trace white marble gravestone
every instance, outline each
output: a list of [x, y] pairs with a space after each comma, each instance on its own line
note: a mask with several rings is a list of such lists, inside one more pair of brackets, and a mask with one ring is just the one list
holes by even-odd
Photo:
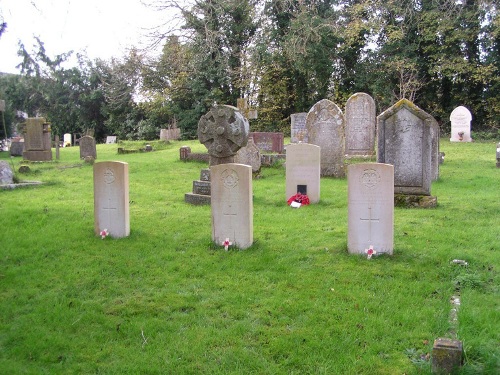
[[72, 135], [69, 133], [65, 133], [63, 136], [63, 147], [67, 147], [72, 146]]
[[372, 156], [375, 152], [376, 109], [375, 103], [372, 97], [365, 93], [356, 93], [349, 98], [346, 103], [345, 117], [346, 125], [346, 141], [345, 152], [347, 156]]
[[311, 203], [317, 203], [320, 199], [320, 146], [303, 143], [298, 144], [290, 144], [287, 148], [286, 155], [286, 198], [288, 200], [292, 196], [300, 192], [307, 195]]
[[472, 117], [471, 113], [467, 108], [463, 106], [459, 106], [453, 110], [450, 116], [451, 126], [451, 135], [450, 142], [471, 142], [471, 125]]
[[372, 245], [377, 254], [384, 253], [392, 255], [394, 239], [394, 166], [388, 164], [372, 163], [350, 164], [348, 170], [348, 251], [355, 254], [363, 254]]
[[245, 249], [251, 246], [253, 242], [253, 206], [252, 183], [252, 167], [246, 165], [233, 163], [215, 165], [210, 167], [211, 189], [212, 235], [212, 239], [215, 244], [222, 246], [223, 242], [227, 239], [234, 245], [241, 249]]
[[130, 234], [129, 205], [129, 184], [128, 163], [107, 161], [94, 164], [94, 223], [94, 232], [99, 235], [102, 230], [106, 229], [111, 237], [116, 238], [125, 237]]
[[344, 116], [342, 112], [334, 102], [324, 99], [315, 104], [307, 114], [306, 125], [308, 135], [309, 143], [320, 146], [321, 150], [321, 176], [345, 177], [345, 171], [344, 167], [345, 149]]
[[432, 164], [434, 130], [437, 123], [435, 119], [407, 99], [402, 99], [377, 117], [377, 135], [378, 141], [377, 162], [394, 165], [394, 175], [395, 193], [411, 195], [430, 195], [431, 181], [433, 177]]

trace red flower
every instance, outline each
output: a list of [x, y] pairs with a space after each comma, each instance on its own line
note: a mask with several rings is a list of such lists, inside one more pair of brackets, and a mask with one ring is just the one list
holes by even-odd
[[287, 203], [288, 203], [289, 206], [294, 201], [303, 204], [301, 205], [306, 205], [310, 204], [310, 201], [307, 195], [303, 194], [302, 195], [299, 191], [296, 195], [294, 195], [288, 199]]

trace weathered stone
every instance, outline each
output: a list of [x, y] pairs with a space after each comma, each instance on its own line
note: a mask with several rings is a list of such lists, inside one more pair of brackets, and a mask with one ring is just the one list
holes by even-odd
[[89, 136], [84, 136], [79, 139], [80, 154], [80, 159], [84, 159], [88, 157], [90, 157], [94, 159], [94, 161], [97, 157], [96, 146], [95, 140], [93, 137]]
[[24, 145], [23, 158], [30, 161], [48, 161], [52, 160], [51, 143], [51, 129], [50, 124], [46, 122], [44, 118], [27, 118], [24, 127], [24, 138], [25, 142]]
[[409, 208], [433, 208], [437, 207], [437, 197], [433, 196], [423, 195], [401, 194], [394, 194], [394, 204], [396, 207]]
[[284, 136], [282, 132], [252, 132], [249, 134], [249, 138], [253, 138], [253, 141], [258, 149], [265, 152], [282, 153], [284, 148]]
[[306, 119], [307, 115], [306, 111], [301, 113], [296, 113], [291, 115], [291, 143], [300, 143], [298, 142], [308, 143], [308, 137], [306, 125]]
[[449, 374], [456, 373], [460, 367], [462, 363], [463, 346], [462, 341], [445, 338], [439, 338], [434, 341], [432, 352], [431, 367], [432, 373], [439, 374]]
[[0, 185], [5, 185], [12, 184], [14, 175], [12, 170], [8, 162], [4, 161], [0, 161]]
[[347, 100], [345, 113], [346, 129], [345, 127], [346, 137], [346, 141], [345, 152], [347, 156], [371, 156], [375, 154], [375, 141], [376, 119], [376, 108], [375, 103], [372, 97], [365, 93], [356, 93]]
[[13, 156], [22, 156], [23, 154], [24, 145], [24, 141], [14, 141], [11, 143], [10, 150], [10, 155]]
[[234, 161], [236, 163], [252, 166], [252, 172], [255, 173], [259, 172], [261, 168], [261, 163], [260, 152], [254, 142], [252, 137], [250, 136], [246, 146], [242, 147], [235, 156]]

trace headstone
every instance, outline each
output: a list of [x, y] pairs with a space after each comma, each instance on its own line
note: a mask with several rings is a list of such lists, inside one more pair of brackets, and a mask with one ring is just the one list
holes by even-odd
[[11, 168], [8, 162], [4, 161], [0, 161], [0, 185], [4, 185], [13, 184], [13, 173]]
[[471, 125], [472, 117], [471, 113], [465, 106], [460, 106], [455, 108], [450, 115], [451, 127], [451, 135], [450, 142], [471, 142]]
[[80, 152], [80, 159], [84, 159], [88, 157], [93, 157], [91, 158], [95, 159], [97, 158], [96, 149], [96, 145], [95, 140], [93, 137], [89, 136], [85, 136], [81, 137], [79, 142]]
[[307, 112], [302, 112], [300, 113], [295, 113], [291, 115], [291, 143], [297, 143], [301, 142], [308, 143], [308, 138], [306, 126], [306, 120]]
[[261, 168], [261, 161], [260, 152], [254, 142], [252, 137], [249, 137], [248, 141], [246, 146], [242, 147], [237, 153], [234, 158], [234, 162], [240, 164], [248, 165], [252, 167], [252, 172], [255, 173], [259, 172]]
[[317, 203], [320, 199], [320, 146], [303, 143], [297, 144], [291, 144], [287, 146], [286, 165], [286, 200], [299, 192], [307, 195], [311, 203]]
[[251, 132], [248, 136], [253, 138], [254, 142], [258, 149], [265, 152], [282, 153], [284, 148], [284, 136], [282, 132]]
[[107, 136], [106, 140], [106, 144], [115, 144], [117, 141], [117, 137], [115, 136]]
[[63, 135], [63, 147], [68, 147], [72, 146], [72, 135], [68, 133], [67, 133]]
[[377, 254], [384, 253], [392, 255], [394, 238], [394, 166], [388, 164], [370, 163], [350, 164], [348, 170], [348, 253], [363, 254], [371, 245]]
[[59, 137], [57, 134], [55, 137], [55, 144], [56, 156], [56, 160], [59, 160], [60, 158], [60, 142]]
[[51, 143], [51, 131], [50, 124], [46, 122], [44, 118], [27, 118], [24, 127], [24, 145], [23, 158], [32, 161], [48, 161], [52, 160]]
[[193, 181], [192, 192], [185, 194], [185, 202], [190, 204], [197, 205], [209, 205], [211, 198], [210, 194], [211, 194], [210, 169], [202, 169], [200, 173], [200, 179]]
[[13, 156], [22, 156], [23, 154], [24, 145], [24, 141], [13, 141], [12, 143], [11, 141], [10, 151], [10, 155]]
[[201, 143], [207, 147], [210, 158], [210, 165], [229, 163], [233, 162], [234, 156], [239, 149], [247, 144], [249, 132], [249, 123], [239, 111], [234, 107], [225, 105], [211, 107], [210, 111], [201, 117], [198, 123], [198, 137]]
[[434, 343], [432, 351], [431, 368], [432, 373], [441, 374], [453, 374], [457, 373], [462, 363], [463, 345], [461, 341], [459, 340], [444, 338], [439, 338], [434, 341]]
[[394, 192], [398, 194], [421, 195], [430, 195], [432, 175], [432, 155], [433, 127], [436, 122], [434, 118], [406, 99], [402, 99], [377, 117], [377, 133], [378, 143], [377, 162], [394, 165]]
[[240, 164], [230, 163], [217, 165], [210, 167], [211, 181], [212, 239], [216, 244], [221, 245], [227, 238], [233, 244], [241, 249], [245, 249], [252, 245], [253, 241], [253, 212], [252, 189], [252, 170], [250, 166]]
[[191, 148], [188, 146], [183, 146], [179, 149], [180, 159], [180, 160], [185, 161], [188, 159], [188, 156], [191, 152]]
[[439, 124], [435, 120], [430, 122], [431, 127], [430, 132], [431, 130], [431, 175], [432, 181], [436, 181], [439, 177], [440, 159], [440, 131]]
[[327, 99], [323, 99], [315, 104], [310, 110], [307, 115], [306, 122], [306, 126], [310, 144], [314, 144], [320, 146], [321, 150], [321, 176], [345, 177], [345, 172], [344, 166], [345, 148], [344, 121], [344, 116], [336, 104]]
[[102, 230], [106, 229], [111, 237], [118, 238], [129, 236], [130, 232], [129, 207], [129, 180], [128, 163], [107, 161], [103, 162], [95, 163], [93, 168], [94, 176], [94, 231], [98, 236]]
[[499, 168], [500, 168], [500, 143], [497, 144], [496, 153], [496, 162], [497, 160], [496, 167]]
[[349, 98], [346, 103], [345, 115], [346, 127], [345, 125], [346, 141], [345, 152], [347, 156], [371, 156], [375, 154], [376, 109], [375, 103], [372, 97], [365, 93], [356, 93]]
[[174, 140], [178, 140], [180, 137], [180, 129], [176, 127], [171, 127], [173, 128], [165, 129], [161, 129], [160, 132], [160, 140], [167, 141]]

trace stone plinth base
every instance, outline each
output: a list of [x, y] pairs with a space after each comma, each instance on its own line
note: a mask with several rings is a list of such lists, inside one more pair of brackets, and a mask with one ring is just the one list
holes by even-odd
[[190, 204], [197, 205], [210, 205], [211, 203], [211, 196], [209, 195], [204, 195], [192, 193], [186, 193], [185, 196], [185, 202]]
[[463, 348], [462, 341], [445, 338], [439, 338], [434, 341], [434, 345], [432, 351], [432, 358], [431, 365], [432, 373], [439, 374], [448, 374], [453, 373], [458, 370], [462, 363], [462, 356]]
[[433, 208], [437, 207], [437, 197], [433, 196], [419, 195], [395, 194], [394, 197], [394, 203], [395, 207], [412, 208]]
[[34, 161], [51, 161], [52, 159], [52, 154], [51, 150], [46, 150], [42, 151], [24, 151], [23, 153], [23, 157], [25, 160]]

